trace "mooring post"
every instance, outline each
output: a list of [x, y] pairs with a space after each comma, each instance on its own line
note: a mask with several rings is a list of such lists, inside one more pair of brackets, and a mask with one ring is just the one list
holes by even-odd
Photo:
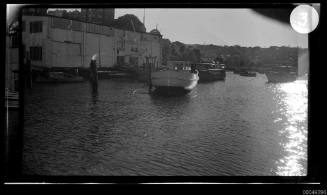
[[152, 91], [152, 86], [151, 75], [152, 69], [150, 61], [149, 63], [149, 59], [147, 56], [146, 61], [146, 62], [148, 66], [148, 77], [149, 81], [148, 79], [149, 85], [149, 93], [153, 92]]
[[28, 59], [27, 58], [26, 65], [26, 72], [25, 74], [27, 78], [26, 80], [27, 88], [31, 89], [32, 87], [32, 68], [31, 61]]
[[94, 91], [95, 90], [96, 90], [98, 86], [98, 80], [97, 71], [96, 60], [91, 60], [90, 67], [90, 81], [92, 85]]

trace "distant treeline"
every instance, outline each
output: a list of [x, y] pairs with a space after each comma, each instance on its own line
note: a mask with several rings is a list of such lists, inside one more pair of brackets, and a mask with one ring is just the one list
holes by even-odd
[[[99, 11], [96, 10], [98, 9], [92, 9], [86, 12], [86, 11], [82, 12], [77, 10], [72, 11], [62, 10], [54, 10], [46, 12], [46, 10], [39, 10], [32, 10], [29, 12], [25, 11], [25, 14], [32, 14], [36, 12], [34, 11], [39, 11], [35, 14], [41, 14], [39, 13], [42, 11], [43, 15], [52, 15], [68, 19], [71, 19], [80, 21], [96, 23], [105, 25], [124, 30], [139, 32], [146, 32], [146, 29], [144, 25], [138, 18], [138, 17], [132, 14], [126, 14], [117, 18], [118, 19], [110, 18], [106, 18], [103, 12]], [[87, 17], [87, 15], [93, 16], [91, 17]]]
[[282, 65], [287, 66], [291, 66], [296, 67], [297, 65], [298, 54], [302, 52], [307, 49], [293, 47], [288, 47], [284, 46], [280, 47], [274, 46], [268, 48], [254, 47], [228, 46], [207, 45], [193, 44], [184, 44], [180, 42], [171, 42], [167, 39], [163, 39], [162, 50], [163, 59], [163, 63], [168, 60], [183, 60], [187, 61], [200, 62], [201, 60], [210, 59], [226, 64], [227, 67], [268, 67]]
[[163, 39], [161, 43], [162, 47], [162, 54], [163, 64], [166, 65], [168, 60], [177, 61], [188, 61], [193, 62], [195, 63], [200, 62], [201, 56], [200, 49], [187, 45], [184, 44], [180, 42], [171, 42], [167, 39]]

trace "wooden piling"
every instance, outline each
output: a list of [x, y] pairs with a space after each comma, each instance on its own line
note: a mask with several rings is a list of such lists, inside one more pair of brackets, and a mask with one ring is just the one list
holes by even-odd
[[152, 82], [151, 78], [152, 68], [152, 64], [150, 60], [152, 58], [149, 56], [150, 57], [145, 57], [146, 59], [146, 69], [148, 72], [148, 77], [149, 93], [153, 92], [152, 91]]
[[26, 65], [25, 69], [26, 67], [25, 71], [26, 70], [25, 74], [26, 78], [26, 87], [30, 89], [32, 88], [32, 68], [31, 61], [29, 59], [26, 61]]
[[97, 69], [96, 62], [95, 60], [91, 60], [90, 67], [90, 81], [92, 85], [93, 90], [96, 90], [98, 86], [98, 80]]
[[151, 63], [148, 63], [148, 70], [149, 74], [148, 72], [149, 76], [149, 93], [153, 92], [152, 91], [152, 84], [151, 75], [152, 69], [151, 65], [152, 67]]

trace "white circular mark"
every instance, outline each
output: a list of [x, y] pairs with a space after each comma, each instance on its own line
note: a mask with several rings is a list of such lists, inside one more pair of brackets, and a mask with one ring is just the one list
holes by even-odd
[[311, 32], [317, 27], [319, 20], [319, 16], [316, 10], [312, 7], [308, 5], [300, 5], [293, 9], [293, 10], [290, 16], [290, 22], [293, 29], [297, 32], [302, 34], [306, 34]]

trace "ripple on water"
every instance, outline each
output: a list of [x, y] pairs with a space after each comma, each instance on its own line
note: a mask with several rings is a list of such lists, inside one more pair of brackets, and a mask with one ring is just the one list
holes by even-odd
[[264, 77], [248, 78], [227, 73], [226, 81], [200, 84], [189, 95], [178, 97], [158, 97], [147, 94], [147, 88], [144, 84], [131, 81], [100, 80], [97, 94], [92, 93], [88, 82], [82, 83], [58, 85], [34, 85], [32, 91], [27, 91], [25, 95], [24, 148], [24, 172], [28, 174], [53, 175], [295, 175], [306, 175], [307, 135], [307, 94], [305, 88], [298, 83], [268, 85]]

